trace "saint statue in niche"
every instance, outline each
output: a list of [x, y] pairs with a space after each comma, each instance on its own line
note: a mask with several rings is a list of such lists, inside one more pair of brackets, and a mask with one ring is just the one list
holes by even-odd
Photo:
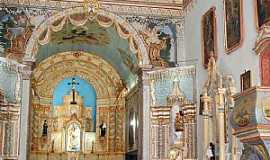
[[100, 137], [105, 137], [106, 133], [106, 127], [107, 129], [106, 124], [103, 120], [99, 127], [100, 129]]
[[43, 127], [42, 135], [43, 137], [47, 136], [48, 132], [48, 127], [47, 120], [44, 120]]
[[91, 118], [86, 118], [85, 121], [85, 131], [87, 132], [91, 132], [92, 130], [92, 122]]
[[207, 156], [209, 159], [210, 160], [215, 160], [215, 146], [211, 141], [207, 150]]
[[184, 130], [183, 113], [180, 109], [181, 108], [177, 105], [176, 105], [172, 107], [171, 114], [171, 143], [173, 144], [180, 143], [182, 135]]
[[182, 132], [184, 130], [183, 119], [183, 115], [182, 111], [179, 111], [179, 113], [176, 113], [175, 124], [175, 131], [178, 132]]
[[69, 126], [68, 131], [68, 151], [79, 151], [80, 149], [80, 128], [78, 124], [74, 123], [73, 123]]

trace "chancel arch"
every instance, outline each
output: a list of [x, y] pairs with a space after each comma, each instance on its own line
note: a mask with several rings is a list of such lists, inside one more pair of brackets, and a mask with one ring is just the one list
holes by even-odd
[[[137, 84], [139, 68], [149, 65], [148, 54], [142, 39], [137, 33], [133, 27], [121, 18], [107, 11], [99, 10], [96, 14], [90, 13], [81, 7], [66, 10], [51, 16], [35, 29], [27, 44], [24, 59], [25, 64], [29, 62], [34, 64], [34, 69], [31, 77], [32, 97], [30, 127], [31, 127], [30, 144], [30, 159], [39, 159], [50, 153], [51, 157], [66, 158], [72, 158], [71, 152], [80, 157], [82, 152], [86, 156], [100, 156], [106, 157], [106, 153], [110, 153], [110, 157], [120, 159], [124, 157], [125, 152], [125, 138], [124, 134], [125, 128], [125, 109], [124, 98], [126, 93]], [[83, 115], [63, 114], [52, 117], [54, 112], [60, 113], [72, 108], [69, 103], [64, 103], [61, 108], [52, 110], [52, 104], [53, 92], [58, 83], [68, 77], [78, 77], [85, 80], [92, 85], [96, 93], [96, 132], [86, 132], [83, 127], [85, 118]], [[68, 137], [71, 124], [74, 132], [80, 130], [81, 136], [80, 142], [73, 146], [77, 149], [68, 148], [71, 141]], [[59, 130], [51, 130], [55, 120], [62, 122]], [[77, 107], [79, 111], [88, 112], [80, 102]], [[69, 98], [76, 96], [80, 97], [79, 92], [69, 94]]]
[[[123, 83], [123, 77], [120, 76], [115, 68], [109, 63], [102, 58], [94, 54], [78, 51], [70, 51], [56, 54], [37, 64], [32, 75], [32, 110], [30, 122], [31, 129], [30, 159], [36, 159], [41, 158], [48, 154], [52, 157], [64, 158], [69, 158], [75, 155], [79, 157], [83, 154], [86, 156], [96, 156], [97, 151], [102, 156], [109, 151], [113, 156], [115, 152], [119, 156], [124, 156], [124, 98], [122, 92], [125, 91]], [[89, 97], [83, 94], [82, 89], [75, 87], [81, 83], [86, 83], [92, 86], [96, 96], [92, 97], [96, 100], [95, 106], [87, 107], [87, 104], [84, 103]], [[72, 81], [63, 85], [70, 88], [68, 85], [74, 85], [68, 94], [61, 94], [63, 99], [63, 104], [54, 105], [55, 91], [59, 84], [64, 83], [66, 79]], [[114, 132], [117, 128], [121, 131]]]

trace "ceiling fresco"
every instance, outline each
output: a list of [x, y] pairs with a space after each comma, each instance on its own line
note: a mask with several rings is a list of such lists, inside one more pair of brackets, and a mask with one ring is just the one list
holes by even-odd
[[121, 77], [126, 83], [129, 87], [135, 81], [137, 77], [135, 75], [138, 68], [137, 64], [137, 60], [135, 54], [130, 51], [128, 42], [119, 36], [116, 30], [113, 26], [106, 28], [102, 27], [95, 22], [89, 22], [83, 26], [78, 27], [71, 24], [67, 24], [62, 30], [51, 35], [49, 43], [40, 46], [36, 58], [36, 62], [39, 63], [49, 57], [55, 54], [63, 52], [72, 51], [82, 51], [99, 56], [111, 64], [119, 73]]

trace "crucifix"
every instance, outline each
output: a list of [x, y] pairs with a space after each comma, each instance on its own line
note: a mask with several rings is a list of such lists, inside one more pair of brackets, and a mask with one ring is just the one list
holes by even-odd
[[70, 104], [77, 104], [76, 100], [75, 99], [75, 91], [76, 85], [78, 85], [80, 84], [76, 82], [75, 78], [72, 78], [72, 81], [69, 83], [67, 84], [72, 86], [72, 94], [73, 98]]

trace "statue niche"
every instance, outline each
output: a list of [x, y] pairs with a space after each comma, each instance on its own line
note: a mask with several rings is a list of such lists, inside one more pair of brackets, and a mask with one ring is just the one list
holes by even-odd
[[75, 89], [72, 89], [69, 95], [63, 97], [64, 104], [56, 107], [53, 113], [52, 121], [53, 129], [51, 136], [51, 144], [52, 152], [77, 152], [90, 153], [92, 149], [95, 139], [94, 125], [92, 117], [92, 112], [91, 108], [84, 107], [83, 103], [83, 99], [78, 93]]

